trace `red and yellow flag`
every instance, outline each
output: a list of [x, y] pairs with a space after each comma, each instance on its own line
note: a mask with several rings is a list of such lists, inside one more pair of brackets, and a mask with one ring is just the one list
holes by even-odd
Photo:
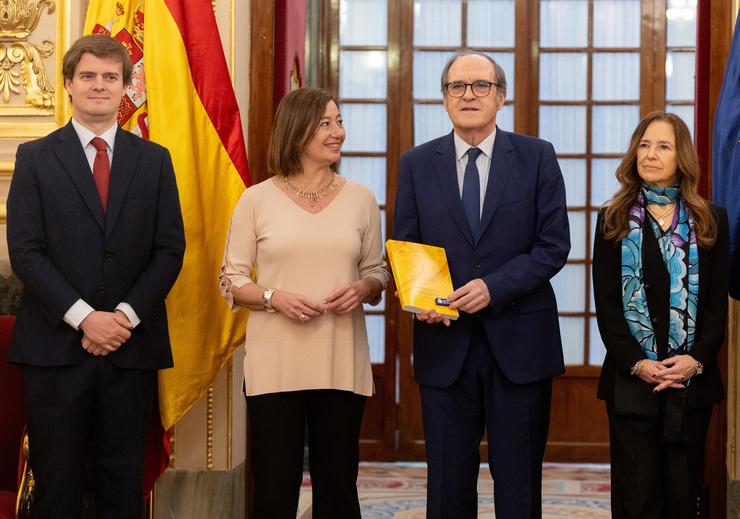
[[182, 271], [166, 301], [175, 368], [159, 372], [159, 405], [163, 428], [168, 431], [209, 387], [217, 373], [244, 338], [246, 312], [230, 313], [219, 292], [218, 278], [226, 235], [232, 211], [249, 180], [248, 168], [240, 117], [210, 0], [90, 0], [84, 33], [108, 33], [126, 45], [134, 66], [133, 82], [126, 92], [119, 111], [119, 122], [125, 128], [168, 148], [172, 155], [181, 201], [187, 246]]

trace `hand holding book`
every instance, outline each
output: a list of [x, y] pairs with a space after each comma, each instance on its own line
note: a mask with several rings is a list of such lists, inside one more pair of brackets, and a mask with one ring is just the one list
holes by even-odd
[[453, 296], [453, 290], [451, 278], [444, 248], [408, 242], [393, 240], [387, 240], [386, 246], [401, 304], [404, 310], [414, 312], [420, 320], [431, 322], [438, 322], [444, 319], [455, 320], [460, 316], [456, 307], [451, 307], [439, 300]]
[[465, 285], [456, 290], [452, 295], [447, 298], [451, 309], [455, 308], [471, 314], [481, 310], [489, 304], [491, 300], [488, 288], [484, 281], [480, 277], [472, 280]]

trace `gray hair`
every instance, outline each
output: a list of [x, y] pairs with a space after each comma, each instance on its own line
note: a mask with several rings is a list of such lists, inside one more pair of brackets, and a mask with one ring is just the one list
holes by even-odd
[[507, 89], [507, 84], [505, 74], [501, 67], [492, 57], [485, 53], [479, 51], [469, 50], [461, 51], [450, 58], [443, 69], [441, 76], [441, 90], [443, 97], [447, 95], [447, 91], [446, 87], [448, 74], [449, 70], [454, 63], [459, 59], [466, 56], [479, 56], [485, 59], [491, 63], [494, 69], [494, 80], [499, 91], [506, 97]]

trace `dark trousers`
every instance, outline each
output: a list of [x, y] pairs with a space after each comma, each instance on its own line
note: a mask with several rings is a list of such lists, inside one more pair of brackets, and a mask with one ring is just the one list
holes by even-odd
[[254, 480], [254, 519], [295, 519], [302, 479], [305, 432], [308, 430], [309, 464], [312, 486], [312, 518], [317, 519], [360, 519], [360, 510], [356, 486], [359, 458], [359, 436], [366, 397], [345, 391], [333, 390], [308, 390], [302, 391], [274, 393], [247, 397], [251, 439], [251, 464]]
[[657, 417], [638, 417], [616, 415], [612, 402], [606, 402], [609, 419], [612, 487], [611, 496], [612, 518], [617, 519], [685, 519], [696, 517], [697, 501], [703, 483], [705, 441], [712, 410], [710, 405], [688, 411], [687, 422], [688, 437], [686, 442], [669, 442], [663, 438], [663, 405]]
[[86, 477], [86, 462], [92, 458], [92, 486], [95, 496], [96, 518], [101, 519], [140, 519], [142, 511], [142, 488], [145, 435], [154, 395], [156, 371], [123, 369], [115, 366], [105, 357], [89, 356], [82, 364], [58, 367], [23, 366], [24, 390], [29, 438], [30, 465], [34, 473], [36, 484], [33, 507], [35, 519], [72, 519], [80, 517]]
[[513, 384], [501, 371], [492, 355], [482, 325], [476, 325], [466, 359], [460, 376], [452, 386], [445, 388], [420, 386], [428, 469], [427, 517], [431, 519], [475, 519], [477, 515], [477, 482], [480, 461], [479, 448], [485, 427], [488, 434], [488, 447], [490, 470], [494, 480], [495, 510], [497, 519], [541, 518], [541, 495], [542, 465], [549, 424], [551, 379], [528, 384]]

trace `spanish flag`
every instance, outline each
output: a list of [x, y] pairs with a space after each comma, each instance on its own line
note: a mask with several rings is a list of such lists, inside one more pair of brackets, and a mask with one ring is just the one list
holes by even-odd
[[[166, 301], [175, 368], [159, 372], [159, 407], [162, 427], [168, 431], [207, 390], [217, 373], [244, 338], [246, 312], [232, 314], [222, 300], [218, 287], [218, 277], [226, 235], [232, 211], [249, 180], [248, 168], [240, 117], [210, 0], [90, 0], [84, 32], [109, 34], [125, 45], [134, 64], [133, 80], [119, 108], [119, 122], [124, 128], [167, 147], [172, 155], [182, 207], [187, 245], [182, 272]], [[165, 463], [147, 474], [151, 484], [165, 467]]]

